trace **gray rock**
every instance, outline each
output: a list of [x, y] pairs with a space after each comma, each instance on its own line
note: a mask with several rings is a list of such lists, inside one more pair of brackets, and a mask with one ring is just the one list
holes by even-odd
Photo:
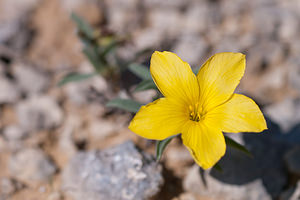
[[41, 150], [39, 149], [30, 148], [26, 149], [23, 149], [15, 154], [10, 158], [9, 164], [9, 168], [11, 175], [17, 179], [26, 183], [32, 183], [39, 182], [48, 181], [54, 173], [55, 173], [56, 169], [55, 165], [51, 162], [46, 154]]
[[30, 66], [23, 63], [20, 63], [13, 66], [14, 74], [14, 75], [21, 90], [27, 94], [35, 94], [40, 92], [46, 89], [49, 85], [49, 78], [45, 73], [33, 68]]
[[20, 95], [19, 90], [17, 88], [16, 84], [2, 76], [0, 76], [0, 104], [7, 103], [14, 103], [19, 99]]
[[290, 173], [295, 175], [299, 177], [300, 177], [300, 146], [297, 146], [293, 148], [286, 153], [285, 158], [286, 165]]
[[61, 109], [52, 97], [48, 96], [33, 96], [28, 99], [21, 102], [16, 107], [18, 119], [21, 127], [28, 132], [32, 132], [40, 130], [49, 129], [53, 128], [61, 124], [63, 118], [63, 114]]
[[144, 200], [154, 195], [159, 191], [159, 187], [163, 181], [161, 174], [161, 167], [147, 154], [139, 152], [136, 148], [133, 143], [129, 141], [110, 149], [99, 151], [82, 152], [75, 155], [63, 172], [63, 187], [66, 192], [76, 200], [100, 200], [104, 199], [125, 200]]

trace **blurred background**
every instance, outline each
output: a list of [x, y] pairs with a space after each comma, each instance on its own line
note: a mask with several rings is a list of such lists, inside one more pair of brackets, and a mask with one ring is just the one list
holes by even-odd
[[[300, 200], [300, 57], [300, 0], [294, 0], [125, 0], [0, 0], [0, 200], [82, 200], [170, 200]], [[133, 115], [129, 111], [104, 106], [108, 101], [115, 98], [132, 99], [143, 104], [150, 102], [157, 94], [154, 89], [134, 91], [141, 79], [126, 67], [132, 62], [149, 66], [150, 57], [154, 50], [175, 52], [196, 70], [214, 53], [227, 51], [245, 53], [247, 62], [246, 73], [236, 91], [251, 97], [259, 104], [267, 119], [269, 130], [259, 134], [227, 134], [246, 147], [254, 155], [251, 159], [237, 150], [228, 148], [226, 155], [219, 163], [223, 171], [203, 171], [196, 165], [178, 137], [167, 147], [160, 163], [154, 162], [155, 143], [141, 138], [129, 131], [127, 127]], [[84, 48], [93, 45], [104, 46], [112, 43], [113, 48], [103, 57], [108, 69], [102, 75], [90, 76], [96, 65]], [[93, 36], [86, 41], [84, 35], [78, 31], [78, 16], [93, 27]], [[58, 85], [69, 73], [82, 73], [89, 77], [74, 77], [82, 80]], [[72, 21], [71, 12], [76, 14]]]

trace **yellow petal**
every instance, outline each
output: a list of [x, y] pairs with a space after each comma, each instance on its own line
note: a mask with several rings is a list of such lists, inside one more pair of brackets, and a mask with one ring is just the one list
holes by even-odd
[[222, 119], [222, 131], [227, 132], [235, 133], [242, 132], [260, 132], [268, 128], [267, 127], [266, 122], [262, 113], [256, 103], [251, 99], [243, 95], [238, 94], [234, 94], [229, 101], [213, 110], [211, 116], [213, 112], [216, 119], [217, 118]]
[[189, 64], [181, 60], [176, 54], [169, 52], [163, 51], [165, 52], [161, 52], [155, 51], [151, 58], [150, 70], [154, 81], [159, 89], [165, 97], [171, 97], [180, 100], [189, 104], [192, 102], [196, 102], [199, 97], [199, 88], [196, 76], [195, 76], [190, 67]]
[[244, 73], [245, 69], [245, 55], [238, 53], [234, 53], [227, 52], [216, 54], [206, 61], [206, 63], [201, 67], [197, 76], [199, 84], [200, 90], [200, 99], [203, 106], [206, 110], [210, 110], [215, 107], [223, 103], [230, 98], [241, 79]]
[[149, 139], [158, 140], [162, 140], [173, 135], [179, 134], [184, 124], [188, 119], [186, 112], [183, 105], [172, 99], [161, 98], [145, 106], [142, 106], [129, 125], [129, 129], [135, 133], [145, 138]]
[[183, 130], [182, 135], [183, 144], [187, 147], [197, 164], [204, 169], [210, 168], [215, 165], [220, 158], [225, 154], [226, 147], [224, 137], [221, 131], [212, 124], [204, 122], [197, 122], [189, 121], [185, 126]]

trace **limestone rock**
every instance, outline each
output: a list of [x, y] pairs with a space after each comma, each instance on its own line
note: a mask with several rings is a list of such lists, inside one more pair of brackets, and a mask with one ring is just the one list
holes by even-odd
[[61, 124], [61, 123], [63, 119], [63, 114], [61, 109], [53, 98], [49, 96], [33, 96], [28, 99], [21, 102], [17, 105], [17, 114], [19, 121], [20, 124], [23, 129], [27, 131], [35, 131], [54, 128], [55, 127]]
[[55, 173], [56, 169], [55, 165], [50, 161], [48, 157], [42, 150], [33, 148], [29, 148], [27, 149], [23, 149], [12, 156], [9, 162], [9, 168], [11, 175], [17, 179], [26, 183], [32, 183], [39, 182], [48, 181], [54, 173]]
[[86, 199], [87, 200], [114, 199], [117, 200], [145, 200], [154, 195], [159, 191], [159, 187], [163, 181], [161, 174], [161, 167], [147, 154], [141, 153], [137, 150], [132, 142], [126, 142], [113, 148], [102, 151], [98, 151], [82, 152], [75, 155], [67, 167], [63, 170], [63, 187], [66, 192], [76, 200]]

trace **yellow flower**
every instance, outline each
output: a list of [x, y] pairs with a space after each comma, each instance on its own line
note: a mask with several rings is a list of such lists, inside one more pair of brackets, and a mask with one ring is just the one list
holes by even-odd
[[195, 77], [188, 63], [181, 60], [176, 54], [169, 52], [156, 52], [152, 54], [150, 69], [154, 81], [161, 92], [165, 97], [157, 100], [145, 106], [142, 106], [129, 125], [129, 129], [139, 135], [147, 139], [162, 140], [176, 134], [180, 133], [184, 144], [190, 152], [197, 164], [206, 169], [211, 167], [225, 154], [226, 146], [222, 131], [234, 133], [243, 132], [260, 132], [267, 128], [265, 120], [259, 108], [253, 100], [243, 95], [233, 93], [244, 73], [245, 69], [245, 56], [240, 53], [218, 53], [208, 59]]

